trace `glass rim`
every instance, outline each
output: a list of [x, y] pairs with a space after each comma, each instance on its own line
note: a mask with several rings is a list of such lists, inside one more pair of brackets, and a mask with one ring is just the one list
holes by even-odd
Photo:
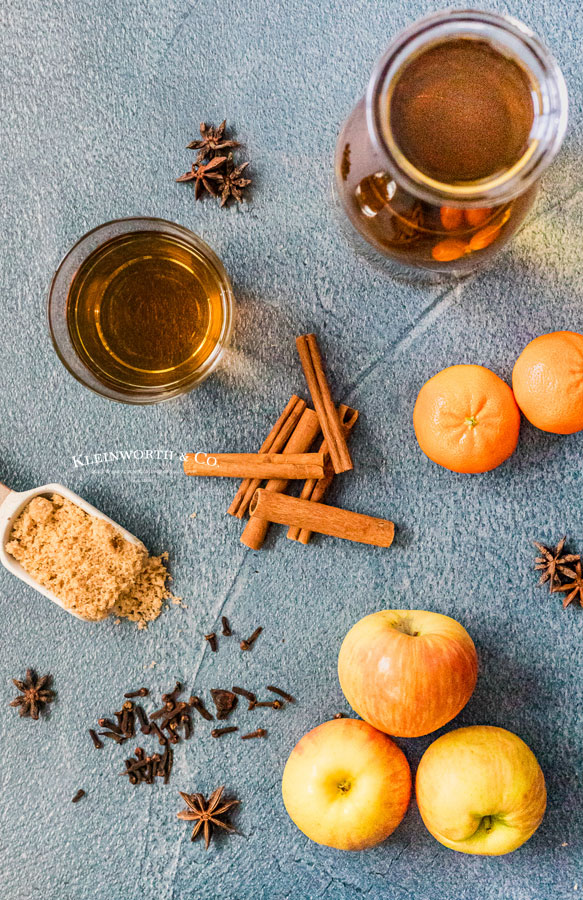
[[[385, 155], [389, 172], [420, 199], [439, 205], [445, 200], [454, 205], [478, 206], [505, 202], [521, 194], [537, 180], [559, 151], [566, 131], [568, 115], [568, 95], [563, 75], [554, 57], [530, 29], [514, 17], [475, 9], [444, 9], [416, 21], [393, 40], [373, 70], [366, 93], [366, 109], [367, 125], [378, 151]], [[536, 112], [527, 150], [510, 169], [488, 178], [465, 184], [447, 184], [432, 178], [414, 166], [400, 150], [391, 132], [389, 110], [392, 90], [405, 63], [431, 46], [458, 36], [475, 37], [508, 48], [536, 80], [541, 90], [541, 108]]]
[[[230, 279], [220, 259], [203, 239], [186, 227], [165, 219], [155, 217], [133, 216], [108, 221], [92, 228], [80, 237], [63, 256], [52, 277], [47, 300], [47, 316], [49, 332], [54, 349], [60, 361], [71, 375], [82, 385], [98, 395], [117, 402], [133, 405], [145, 405], [165, 402], [190, 391], [204, 381], [216, 368], [231, 337], [234, 315], [234, 296]], [[66, 317], [67, 300], [72, 283], [80, 265], [98, 248], [113, 238], [129, 234], [156, 231], [166, 235], [177, 234], [200, 252], [216, 271], [220, 283], [223, 312], [220, 334], [215, 347], [197, 370], [186, 379], [168, 387], [161, 386], [129, 387], [125, 389], [100, 380], [80, 357], [71, 338]]]

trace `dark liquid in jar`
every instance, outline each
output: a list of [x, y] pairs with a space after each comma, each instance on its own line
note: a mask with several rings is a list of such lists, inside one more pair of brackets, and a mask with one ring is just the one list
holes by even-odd
[[[471, 38], [455, 38], [425, 50], [403, 66], [391, 90], [386, 120], [394, 142], [405, 158], [425, 176], [447, 185], [473, 184], [509, 170], [527, 151], [535, 115], [534, 90], [525, 71], [515, 62], [484, 41]], [[412, 195], [394, 181], [381, 161], [358, 152], [366, 122], [362, 105], [345, 125], [337, 150], [337, 179], [340, 195], [351, 221], [368, 242], [387, 255], [403, 263], [439, 270], [470, 271], [516, 231], [532, 204], [536, 186], [511, 201], [501, 205], [467, 209], [433, 205]]]
[[485, 42], [473, 39], [455, 39], [430, 48], [404, 66], [392, 93], [389, 112], [391, 129], [395, 142], [405, 157], [424, 174], [446, 184], [477, 181], [508, 170], [522, 157], [527, 148], [534, 117], [531, 88], [526, 74], [517, 63], [498, 52]]

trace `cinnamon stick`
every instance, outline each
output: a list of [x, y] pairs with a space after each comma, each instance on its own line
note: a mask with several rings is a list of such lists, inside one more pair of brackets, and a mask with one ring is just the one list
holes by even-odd
[[325, 458], [324, 453], [270, 453], [244, 454], [226, 453], [208, 454], [200, 452], [193, 454], [187, 454], [184, 461], [184, 472], [190, 476], [203, 476], [269, 479], [282, 478], [286, 480], [323, 477]]
[[250, 505], [251, 523], [257, 516], [270, 522], [289, 526], [293, 525], [315, 532], [360, 543], [389, 548], [394, 538], [394, 524], [390, 521], [353, 512], [347, 510], [268, 491], [263, 489], [258, 489]]
[[[314, 410], [306, 407], [294, 431], [288, 441], [283, 451], [283, 456], [308, 451], [320, 432], [320, 425], [318, 417]], [[269, 522], [257, 516], [249, 520], [241, 536], [241, 542], [252, 549], [259, 550], [263, 544], [269, 528]], [[264, 490], [270, 493], [284, 492], [288, 484], [288, 479], [272, 479], [267, 482]]]
[[[260, 448], [259, 453], [279, 452], [284, 448], [296, 425], [306, 407], [306, 402], [293, 394], [288, 403]], [[250, 502], [255, 491], [261, 484], [261, 479], [248, 479], [243, 480], [228, 510], [229, 514], [242, 519], [248, 509]]]
[[[334, 472], [330, 463], [325, 467], [325, 473], [323, 479], [308, 479], [303, 486], [300, 498], [314, 502], [318, 502], [322, 500], [334, 477]], [[340, 422], [346, 437], [350, 434], [359, 416], [359, 412], [341, 403], [338, 409]], [[291, 540], [295, 540], [305, 545], [309, 543], [312, 533], [307, 529], [302, 529], [296, 526], [291, 526], [288, 530], [287, 537]], [[327, 442], [324, 438], [319, 449], [323, 453], [328, 454]]]
[[315, 409], [318, 416], [323, 434], [327, 442], [331, 460], [335, 473], [339, 474], [352, 469], [353, 465], [346, 441], [325, 374], [321, 354], [314, 333], [297, 337], [296, 343], [300, 359]]

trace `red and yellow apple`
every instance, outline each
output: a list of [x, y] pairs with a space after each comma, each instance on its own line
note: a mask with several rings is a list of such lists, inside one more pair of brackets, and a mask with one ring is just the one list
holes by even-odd
[[534, 754], [518, 736], [502, 728], [491, 726], [472, 726], [455, 730], [440, 737], [429, 746], [419, 764], [416, 780], [416, 795], [421, 816], [430, 833], [445, 846], [464, 853], [486, 855], [500, 855], [513, 851], [530, 838], [541, 823], [546, 807], [546, 793], [544, 776]]
[[367, 616], [356, 623], [346, 636], [340, 649], [338, 671], [341, 688], [350, 706], [366, 721], [383, 732], [402, 737], [415, 737], [427, 734], [441, 727], [458, 714], [472, 695], [477, 679], [477, 655], [473, 641], [462, 625], [450, 617], [432, 612], [416, 610], [385, 610]]
[[337, 719], [325, 723], [308, 732], [297, 744], [291, 753], [284, 770], [282, 784], [283, 800], [288, 814], [299, 829], [315, 842], [344, 850], [361, 850], [375, 846], [389, 836], [400, 823], [408, 807], [411, 789], [411, 774], [405, 755], [392, 740], [366, 723], [355, 719]]

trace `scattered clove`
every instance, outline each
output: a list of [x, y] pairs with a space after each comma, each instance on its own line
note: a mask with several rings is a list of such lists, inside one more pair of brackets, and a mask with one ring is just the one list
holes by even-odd
[[204, 636], [206, 641], [208, 642], [210, 646], [212, 651], [215, 652], [218, 650], [218, 645], [215, 631], [211, 633]]
[[145, 697], [149, 695], [149, 691], [146, 687], [142, 687], [134, 691], [126, 692], [124, 695], [124, 697], [129, 699], [139, 697]]
[[258, 708], [260, 707], [278, 709], [282, 708], [283, 704], [280, 700], [275, 700], [273, 701], [254, 702], [252, 708]]
[[162, 695], [162, 700], [164, 703], [171, 702], [175, 702], [180, 694], [183, 690], [182, 684], [178, 681], [176, 681], [173, 691]]
[[123, 736], [123, 732], [120, 726], [116, 724], [111, 720], [107, 718], [101, 718], [97, 720], [99, 726], [117, 734], [120, 736]]
[[124, 743], [128, 738], [116, 732], [108, 731], [103, 732], [99, 732], [100, 736], [106, 737], [106, 738], [114, 740], [118, 744]]
[[235, 732], [239, 730], [237, 726], [231, 726], [229, 727], [216, 728], [211, 731], [211, 737], [216, 738], [226, 734]]
[[162, 746], [166, 745], [167, 741], [166, 737], [160, 729], [156, 722], [150, 723], [151, 731], [157, 736], [159, 740], [160, 745]]
[[228, 618], [226, 616], [222, 616], [221, 620], [222, 622], [222, 632], [223, 636], [232, 636], [232, 632]]
[[76, 803], [80, 801], [86, 794], [86, 793], [83, 789], [79, 789], [75, 794], [72, 799], [72, 803]]
[[295, 698], [287, 692], [280, 689], [272, 685], [269, 685], [265, 688], [269, 691], [277, 694], [284, 699], [287, 703], [295, 703]]
[[160, 719], [167, 716], [174, 708], [174, 701], [165, 702], [164, 706], [153, 712], [149, 714], [149, 718], [150, 722]]
[[120, 726], [122, 733], [129, 738], [133, 737], [135, 734], [135, 721], [134, 706], [132, 702], [128, 700], [123, 705]]
[[189, 700], [189, 706], [197, 711], [205, 720], [210, 721], [214, 718], [210, 712], [206, 709], [201, 698], [195, 696], [191, 696]]
[[184, 727], [184, 738], [187, 740], [191, 738], [192, 732], [192, 722], [189, 713], [183, 713], [181, 717], [180, 722]]
[[241, 737], [242, 740], [246, 740], [249, 739], [267, 737], [267, 732], [264, 728], [260, 728], [255, 731], [242, 736]]
[[251, 702], [254, 703], [256, 702], [256, 695], [252, 692], [240, 687], [233, 687], [232, 691], [237, 694], [244, 697]]
[[141, 728], [141, 733], [148, 735], [151, 730], [151, 728], [148, 717], [145, 711], [142, 706], [136, 704], [135, 708], [135, 712], [140, 724]]
[[258, 637], [261, 633], [263, 629], [260, 625], [248, 639], [241, 641], [240, 646], [241, 650], [245, 651], [250, 650], [252, 646]]
[[100, 740], [97, 734], [94, 729], [89, 729], [89, 734], [93, 742], [95, 749], [102, 749], [104, 745]]
[[163, 779], [163, 784], [168, 784], [173, 764], [173, 750], [168, 744], [164, 753], [158, 767], [158, 773]]

